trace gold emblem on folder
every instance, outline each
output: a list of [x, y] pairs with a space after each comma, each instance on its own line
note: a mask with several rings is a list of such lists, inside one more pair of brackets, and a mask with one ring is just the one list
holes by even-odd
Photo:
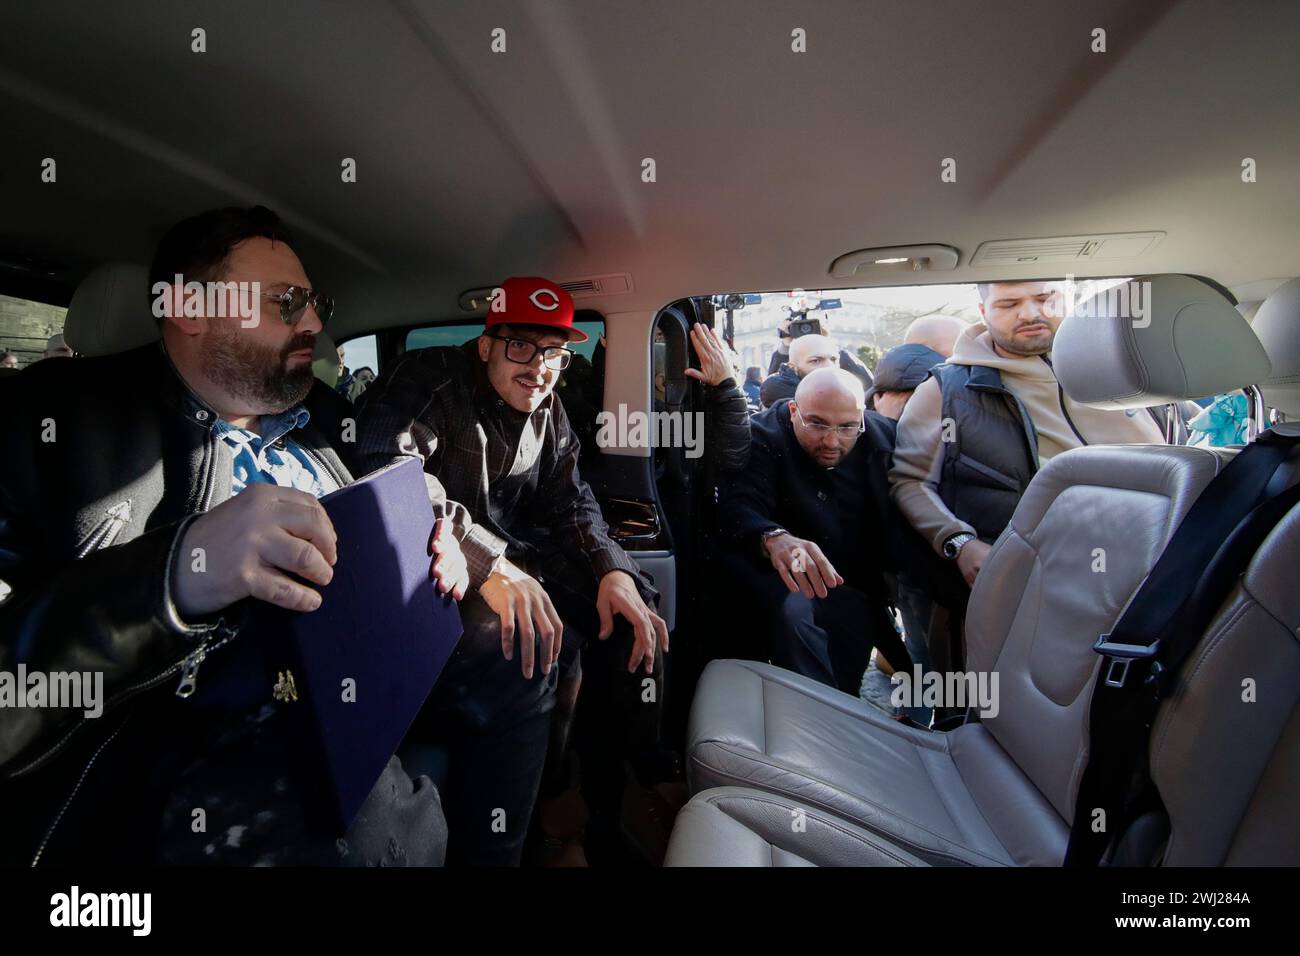
[[291, 671], [278, 672], [278, 679], [273, 688], [273, 699], [283, 702], [298, 701], [298, 696], [294, 678]]

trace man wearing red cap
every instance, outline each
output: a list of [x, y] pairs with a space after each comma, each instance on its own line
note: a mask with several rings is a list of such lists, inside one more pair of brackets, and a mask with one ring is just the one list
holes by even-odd
[[657, 596], [628, 555], [612, 539], [590, 487], [577, 475], [578, 443], [554, 388], [573, 354], [568, 345], [588, 337], [573, 325], [574, 306], [568, 292], [544, 278], [509, 278], [494, 294], [483, 334], [462, 346], [411, 351], [372, 386], [358, 425], [359, 457], [369, 470], [401, 457], [420, 457], [432, 490], [446, 496], [460, 548], [434, 549], [441, 578], [454, 580], [466, 631], [407, 742], [435, 743], [449, 751], [449, 769], [443, 795], [449, 830], [449, 861], [493, 865], [518, 864], [544, 764], [561, 650], [606, 659], [618, 653], [620, 678], [610, 678], [608, 666], [594, 667], [585, 693], [640, 702], [643, 676], [655, 673], [656, 651], [669, 649], [666, 625], [650, 606]]

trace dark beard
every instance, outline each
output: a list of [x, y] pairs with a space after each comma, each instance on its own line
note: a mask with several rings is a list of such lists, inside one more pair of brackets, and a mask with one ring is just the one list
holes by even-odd
[[1037, 348], [1032, 351], [1024, 351], [1022, 347], [1016, 345], [1014, 338], [1004, 341], [990, 328], [990, 335], [995, 345], [1009, 353], [1021, 357], [1032, 357], [1050, 353], [1054, 342], [1054, 334], [1049, 340], [1046, 346]]
[[280, 351], [261, 346], [242, 336], [237, 329], [224, 329], [222, 325], [214, 323], [214, 332], [202, 353], [202, 368], [204, 375], [261, 414], [278, 414], [301, 402], [309, 394], [315, 374], [310, 363], [296, 370], [286, 369], [288, 353], [313, 346], [314, 336], [310, 334], [295, 335]]

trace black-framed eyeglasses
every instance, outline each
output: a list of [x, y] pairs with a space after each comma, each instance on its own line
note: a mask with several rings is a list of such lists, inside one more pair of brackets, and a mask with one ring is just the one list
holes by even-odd
[[541, 346], [528, 340], [495, 335], [486, 335], [489, 338], [506, 343], [506, 357], [517, 364], [530, 365], [538, 353], [542, 352], [544, 365], [553, 370], [561, 371], [567, 368], [573, 356], [573, 350], [562, 346]]
[[793, 411], [803, 425], [819, 437], [823, 437], [830, 432], [834, 432], [837, 438], [846, 439], [854, 438], [865, 431], [865, 420], [861, 421], [855, 425], [844, 425], [834, 426], [821, 423], [806, 421], [797, 408]]
[[263, 298], [278, 301], [280, 305], [280, 317], [285, 324], [295, 326], [302, 318], [308, 305], [312, 307], [322, 325], [326, 324], [333, 314], [334, 300], [312, 289], [294, 286], [288, 286], [282, 293], [263, 293]]

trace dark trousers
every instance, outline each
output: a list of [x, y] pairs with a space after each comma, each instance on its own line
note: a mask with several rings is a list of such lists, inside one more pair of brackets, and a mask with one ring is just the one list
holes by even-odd
[[579, 789], [590, 812], [587, 828], [587, 851], [599, 855], [618, 831], [628, 762], [644, 777], [654, 777], [659, 753], [665, 671], [663, 657], [657, 646], [652, 673], [646, 674], [642, 663], [633, 674], [627, 668], [634, 642], [633, 628], [620, 616], [615, 616], [612, 634], [604, 641], [598, 640], [599, 619], [595, 606], [595, 593], [571, 564], [548, 562], [543, 582], [565, 625], [565, 644], [560, 660], [562, 680], [574, 673], [582, 674], [573, 725], [572, 743], [580, 768]]
[[550, 714], [554, 704], [557, 669], [546, 675], [535, 665], [532, 679], [523, 677], [518, 646], [510, 662], [502, 654], [499, 619], [475, 591], [460, 603], [464, 634], [407, 738], [406, 745], [424, 750], [433, 746], [446, 752], [446, 777], [441, 789], [448, 830], [448, 865], [511, 866], [519, 864], [545, 760]]
[[829, 590], [826, 598], [805, 598], [800, 592], [790, 592], [774, 570], [746, 563], [732, 572], [741, 575], [738, 599], [749, 603], [752, 627], [756, 628], [771, 662], [857, 696], [873, 647], [877, 648], [895, 670], [911, 671], [911, 659], [894, 624], [887, 600], [846, 584]]
[[506, 661], [501, 650], [499, 617], [473, 592], [459, 605], [465, 633], [407, 739], [409, 744], [440, 747], [447, 753], [446, 779], [441, 788], [449, 834], [447, 863], [481, 866], [518, 866], [544, 768], [558, 676], [577, 667], [580, 653], [583, 682], [575, 727], [576, 745], [584, 766], [584, 783], [613, 795], [612, 772], [601, 774], [635, 741], [657, 729], [662, 669], [657, 657], [655, 675], [628, 674], [626, 664], [632, 648], [632, 628], [619, 616], [607, 641], [598, 641], [599, 623], [595, 607], [596, 585], [589, 572], [561, 559], [538, 562], [529, 568], [550, 597], [565, 627], [560, 663], [545, 676], [536, 665], [531, 680], [522, 676], [518, 646], [511, 661]]
[[931, 670], [929, 647], [928, 643], [932, 610], [932, 602], [925, 590], [915, 584], [904, 574], [900, 574], [897, 579], [896, 594], [897, 604], [903, 620], [906, 647], [912, 660], [922, 666], [923, 672]]

